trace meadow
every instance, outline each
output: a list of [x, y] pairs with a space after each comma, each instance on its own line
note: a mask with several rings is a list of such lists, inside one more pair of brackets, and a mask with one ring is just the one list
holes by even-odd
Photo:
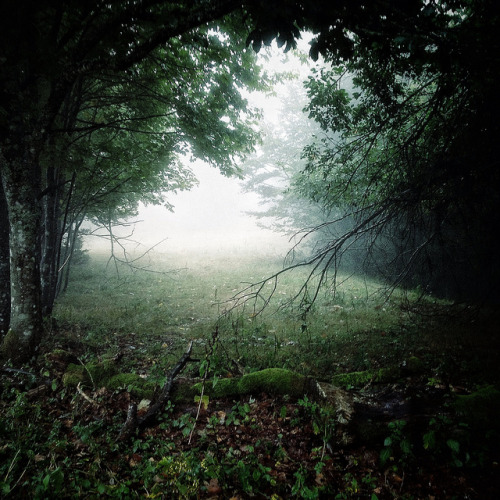
[[[307, 293], [305, 302], [295, 298], [311, 271], [307, 268], [298, 268], [279, 276], [275, 291], [273, 279], [268, 281], [258, 298], [250, 297], [237, 303], [236, 297], [251, 284], [260, 282], [283, 268], [283, 259], [279, 257], [209, 254], [205, 256], [178, 254], [149, 256], [139, 271], [122, 263], [116, 267], [105, 255], [92, 255], [89, 265], [75, 267], [70, 287], [58, 300], [54, 318], [60, 326], [68, 325], [85, 349], [87, 355], [112, 356], [125, 347], [129, 363], [149, 361], [169, 365], [183, 350], [191, 339], [201, 351], [217, 326], [222, 346], [228, 359], [236, 360], [250, 371], [271, 367], [289, 368], [304, 374], [326, 379], [337, 373], [370, 369], [386, 364], [403, 361], [405, 356], [417, 355], [425, 350], [426, 334], [421, 328], [422, 317], [411, 312], [411, 303], [418, 298], [417, 294], [396, 290], [388, 298], [381, 288], [381, 283], [346, 275], [337, 276], [338, 285], [334, 288], [331, 283], [322, 285], [318, 297], [310, 311], [304, 312], [313, 292]], [[268, 305], [262, 310], [263, 303], [274, 289]]]
[[[110, 260], [106, 255], [95, 253], [74, 268], [69, 287], [59, 298], [37, 361], [21, 373], [10, 372], [2, 378], [0, 412], [0, 492], [9, 498], [210, 498], [214, 499], [279, 498], [495, 498], [500, 429], [497, 309], [452, 303], [423, 295], [418, 291], [388, 290], [374, 279], [339, 273], [335, 288], [330, 281], [321, 285], [316, 300], [312, 303], [316, 282], [312, 281], [302, 300], [292, 300], [303, 286], [311, 269], [301, 267], [268, 280], [283, 268], [283, 259], [273, 255], [151, 253], [129, 265]], [[190, 344], [195, 362], [188, 363], [178, 379], [203, 382], [206, 392], [184, 402], [168, 401], [153, 424], [135, 431], [128, 441], [119, 439], [131, 402], [147, 408], [151, 401], [135, 393], [129, 384], [109, 388], [99, 382], [93, 369], [113, 362], [121, 373], [132, 374], [155, 385], [152, 401], [157, 395]], [[310, 394], [296, 396], [271, 390], [220, 397], [207, 397], [210, 389], [252, 374], [275, 373], [274, 368], [319, 381], [354, 407], [350, 422], [341, 419], [338, 407], [323, 403]], [[95, 375], [72, 386], [65, 377], [70, 362]], [[261, 283], [260, 294], [252, 297], [253, 283]]]

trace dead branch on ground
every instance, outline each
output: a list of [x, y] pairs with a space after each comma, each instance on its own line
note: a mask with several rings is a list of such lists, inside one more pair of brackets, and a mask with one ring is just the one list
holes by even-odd
[[167, 380], [160, 393], [155, 403], [150, 406], [146, 413], [142, 416], [138, 418], [137, 411], [137, 407], [134, 403], [130, 405], [127, 414], [127, 418], [122, 428], [118, 437], [118, 441], [126, 441], [137, 429], [148, 426], [155, 421], [158, 414], [165, 406], [170, 399], [173, 383], [176, 377], [183, 369], [188, 362], [197, 360], [190, 358], [192, 349], [193, 342], [190, 341], [188, 348], [168, 375]]

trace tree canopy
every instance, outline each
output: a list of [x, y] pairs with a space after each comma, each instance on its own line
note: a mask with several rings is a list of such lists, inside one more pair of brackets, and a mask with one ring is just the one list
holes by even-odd
[[[386, 50], [365, 46], [361, 38], [349, 63], [319, 72], [306, 83], [310, 99], [308, 110], [326, 132], [322, 145], [312, 145], [305, 149], [308, 165], [295, 181], [296, 189], [326, 208], [343, 207], [347, 216], [355, 220], [344, 238], [328, 242], [317, 255], [336, 255], [354, 240], [361, 240], [382, 267], [389, 265], [389, 277], [394, 282], [429, 286], [429, 291], [455, 298], [491, 297], [499, 273], [494, 252], [494, 233], [487, 228], [498, 227], [498, 185], [499, 131], [497, 117], [499, 102], [494, 82], [499, 75], [498, 43], [493, 30], [497, 19], [486, 3], [474, 2], [466, 7], [444, 10], [442, 3], [430, 4], [422, 10], [432, 23], [425, 32], [427, 37], [401, 36]], [[419, 40], [426, 42], [418, 52], [410, 47]], [[351, 77], [352, 83], [344, 84]]]
[[[239, 16], [220, 17], [232, 10], [231, 3], [211, 4], [188, 2], [180, 6], [162, 2], [58, 3], [21, 2], [2, 16], [2, 46], [6, 48], [1, 66], [2, 96], [0, 111], [2, 185], [8, 211], [2, 211], [2, 227], [10, 227], [10, 295], [13, 306], [11, 312], [8, 334], [4, 339], [2, 350], [7, 356], [25, 358], [39, 342], [42, 329], [41, 314], [50, 314], [61, 274], [71, 254], [62, 256], [61, 244], [72, 242], [85, 216], [108, 224], [134, 212], [139, 201], [168, 204], [164, 193], [189, 187], [194, 182], [190, 171], [180, 166], [177, 156], [189, 153], [210, 163], [229, 176], [237, 170], [236, 160], [251, 150], [256, 136], [252, 123], [254, 116], [240, 92], [242, 88], [253, 89], [262, 84], [253, 51], [245, 48], [245, 28]], [[9, 295], [7, 279], [2, 282], [2, 297]], [[5, 309], [11, 301], [2, 301]]]

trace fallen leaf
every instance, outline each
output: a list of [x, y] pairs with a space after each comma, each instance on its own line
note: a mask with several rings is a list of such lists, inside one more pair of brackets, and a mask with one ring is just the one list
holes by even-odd
[[319, 486], [323, 486], [325, 483], [325, 479], [323, 474], [319, 473], [317, 473], [315, 480], [316, 484]]
[[142, 399], [139, 403], [137, 409], [140, 410], [146, 408], [148, 408], [151, 402], [150, 400], [146, 399]]
[[129, 465], [132, 467], [136, 467], [142, 460], [142, 456], [137, 454], [133, 454], [131, 458], [129, 460]]
[[207, 493], [211, 495], [215, 495], [220, 494], [222, 490], [216, 478], [211, 478], [207, 486]]

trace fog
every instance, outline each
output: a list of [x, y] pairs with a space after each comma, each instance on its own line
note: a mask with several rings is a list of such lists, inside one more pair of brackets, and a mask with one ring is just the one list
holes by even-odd
[[[208, 253], [224, 255], [230, 253], [246, 253], [283, 256], [291, 248], [289, 237], [258, 226], [255, 219], [244, 212], [258, 210], [259, 198], [254, 193], [243, 192], [240, 179], [224, 177], [218, 170], [200, 161], [192, 163], [186, 157], [184, 165], [191, 169], [200, 183], [190, 190], [175, 194], [167, 193], [167, 200], [175, 209], [171, 212], [163, 206], [139, 206], [139, 216], [127, 221], [131, 225], [116, 230], [115, 234], [131, 236], [128, 241], [120, 240], [129, 253], [143, 252], [154, 246], [154, 252], [169, 253]], [[261, 62], [267, 72], [293, 72], [303, 81], [310, 69], [299, 62], [299, 58], [291, 53], [285, 55], [274, 46], [271, 50], [263, 52]], [[287, 82], [275, 86], [275, 96], [260, 93], [244, 94], [251, 106], [259, 107], [263, 113], [263, 119], [268, 123], [276, 122], [279, 118], [280, 101], [278, 95]], [[92, 250], [109, 251], [109, 243], [106, 239], [93, 236], [85, 238], [85, 246]], [[308, 39], [304, 39], [299, 45], [299, 51], [308, 52]]]
[[188, 191], [169, 196], [169, 200], [174, 206], [174, 213], [161, 206], [141, 206], [139, 218], [142, 222], [136, 224], [133, 239], [140, 242], [142, 246], [152, 246], [164, 239], [154, 250], [163, 252], [232, 253], [246, 252], [272, 254], [281, 254], [289, 248], [288, 238], [257, 226], [255, 219], [245, 214], [246, 211], [255, 209], [258, 204], [257, 196], [251, 193], [243, 193], [238, 179], [225, 177], [216, 169], [208, 166], [202, 162], [197, 162], [189, 166], [198, 178], [199, 185]]

